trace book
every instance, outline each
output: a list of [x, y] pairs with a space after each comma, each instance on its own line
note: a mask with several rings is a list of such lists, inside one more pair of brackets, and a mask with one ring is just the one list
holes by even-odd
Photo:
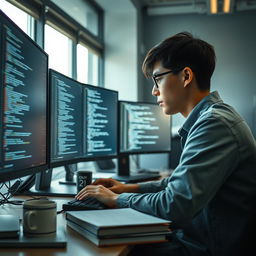
[[19, 237], [20, 229], [20, 225], [19, 218], [18, 216], [10, 215], [0, 215], [0, 239], [13, 238], [17, 238]]
[[162, 242], [167, 242], [166, 235], [172, 233], [170, 232], [157, 232], [153, 233], [137, 234], [130, 234], [126, 236], [106, 237], [99, 237], [88, 230], [71, 221], [67, 220], [67, 225], [74, 230], [80, 234], [99, 247], [108, 246], [127, 244], [151, 243]]
[[169, 228], [171, 221], [166, 220], [143, 213], [130, 208], [123, 208], [119, 209], [107, 209], [101, 210], [79, 211], [66, 212], [66, 219], [69, 220], [85, 229], [98, 236], [111, 235], [134, 234], [144, 233], [151, 232], [169, 232]]

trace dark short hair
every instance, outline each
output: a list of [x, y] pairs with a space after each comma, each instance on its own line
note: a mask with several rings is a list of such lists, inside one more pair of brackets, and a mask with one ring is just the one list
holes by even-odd
[[173, 70], [179, 70], [175, 73], [178, 73], [182, 68], [189, 67], [191, 68], [195, 75], [198, 86], [200, 90], [205, 90], [210, 89], [210, 80], [212, 75], [215, 68], [215, 62], [216, 58], [215, 54], [214, 47], [208, 43], [200, 39], [193, 37], [190, 33], [186, 32], [182, 32], [175, 35], [166, 39], [151, 49], [147, 54], [144, 60], [142, 67], [143, 72], [146, 77], [152, 77], [153, 68], [156, 62], [160, 61], [163, 67]]

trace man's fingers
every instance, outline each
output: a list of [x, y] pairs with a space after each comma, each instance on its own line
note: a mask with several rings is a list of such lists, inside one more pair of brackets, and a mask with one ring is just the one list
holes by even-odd
[[75, 198], [79, 198], [82, 194], [84, 194], [85, 191], [88, 191], [89, 187], [94, 186], [92, 185], [88, 185], [85, 187], [80, 191], [78, 193], [75, 197]]
[[95, 195], [95, 191], [94, 190], [90, 190], [88, 191], [84, 191], [80, 194], [75, 197], [79, 200], [85, 199], [83, 198], [94, 196]]
[[77, 199], [80, 200], [86, 197], [93, 196], [95, 196], [105, 187], [101, 185], [96, 186], [94, 185], [89, 185], [87, 186], [79, 192], [76, 196]]

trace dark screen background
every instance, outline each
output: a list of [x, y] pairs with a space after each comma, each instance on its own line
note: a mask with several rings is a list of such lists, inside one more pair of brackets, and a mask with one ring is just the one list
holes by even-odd
[[1, 134], [1, 147], [0, 170], [18, 170], [46, 164], [47, 160], [46, 151], [46, 136], [47, 92], [47, 63], [48, 65], [47, 55], [42, 51], [19, 29], [14, 26], [4, 17], [0, 14], [1, 32], [0, 41], [1, 61], [1, 78], [0, 82], [1, 100], [1, 122], [0, 126]]
[[120, 143], [120, 152], [161, 152], [165, 152], [170, 150], [171, 129], [170, 116], [165, 115], [162, 110], [159, 106], [155, 104], [141, 103], [136, 103], [120, 102], [120, 118], [121, 122]]
[[89, 85], [86, 89], [86, 109], [87, 113], [86, 118], [87, 122], [86, 131], [86, 146], [87, 156], [102, 156], [117, 155], [117, 118], [118, 96], [117, 92], [97, 87], [89, 87]]
[[56, 162], [66, 160], [71, 160], [82, 157], [83, 153], [83, 94], [82, 85], [72, 79], [51, 70], [50, 76], [51, 104], [51, 161]]

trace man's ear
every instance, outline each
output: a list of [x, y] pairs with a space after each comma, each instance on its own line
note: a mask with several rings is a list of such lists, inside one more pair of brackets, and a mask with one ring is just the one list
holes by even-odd
[[190, 84], [193, 79], [194, 74], [193, 73], [193, 72], [190, 67], [185, 67], [183, 70], [184, 88], [185, 87], [186, 87]]

